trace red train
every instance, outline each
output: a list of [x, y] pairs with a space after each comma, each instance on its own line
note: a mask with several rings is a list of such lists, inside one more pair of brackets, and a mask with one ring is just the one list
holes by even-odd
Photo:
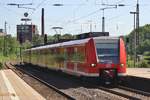
[[23, 61], [27, 63], [30, 63], [44, 67], [47, 67], [54, 70], [60, 70], [66, 73], [73, 75], [91, 77], [97, 77], [101, 79], [107, 83], [109, 83], [113, 80], [116, 80], [118, 77], [123, 76], [126, 74], [126, 54], [125, 45], [123, 39], [118, 37], [111, 37], [103, 36], [101, 37], [94, 37], [78, 40], [74, 40], [66, 42], [59, 43], [48, 45], [36, 47], [29, 49], [25, 50], [23, 54]]

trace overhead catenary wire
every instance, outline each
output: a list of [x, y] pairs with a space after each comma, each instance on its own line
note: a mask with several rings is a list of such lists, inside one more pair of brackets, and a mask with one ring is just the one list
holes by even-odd
[[[96, 10], [98, 11], [95, 11], [91, 13], [84, 16], [82, 16], [73, 20], [69, 21], [68, 21], [64, 24], [63, 22], [63, 25], [60, 26], [63, 26], [65, 25], [65, 27], [67, 23], [67, 25], [73, 23], [74, 22], [82, 19], [90, 16], [93, 15], [93, 14], [98, 12], [100, 10]], [[47, 0], [43, 0], [36, 8], [36, 9], [45, 1]]]
[[[69, 24], [79, 20], [90, 16], [98, 12], [98, 11], [101, 9], [97, 10], [87, 15], [83, 16], [80, 17], [71, 21], [68, 21], [66, 24], [65, 22], [65, 27], [67, 23], [67, 26]], [[101, 3], [104, 3], [103, 0], [101, 0]], [[107, 2], [108, 4], [108, 1]]]
[[[83, 16], [68, 22], [69, 23], [71, 23], [79, 20], [87, 17], [91, 16], [101, 10], [102, 9], [99, 9], [95, 11]], [[111, 20], [115, 18], [120, 17], [120, 15], [127, 15], [123, 13], [125, 12], [122, 13], [122, 14], [115, 16], [112, 17], [107, 20]], [[130, 7], [132, 8], [136, 6], [131, 5], [124, 5]]]
[[115, 3], [121, 3], [125, 1], [126, 0], [120, 0]]
[[95, 14], [101, 10], [99, 9], [95, 11], [88, 14], [75, 19], [67, 22], [66, 21], [65, 26], [72, 23], [82, 19], [93, 15], [94, 14]]
[[[86, 5], [85, 3], [81, 3], [81, 4], [74, 5], [77, 6], [73, 11], [73, 16], [75, 19], [75, 11], [79, 10], [80, 8]], [[56, 21], [56, 22], [60, 22], [60, 20], [65, 19], [66, 19], [66, 16], [62, 18]], [[45, 32], [47, 32], [51, 29], [49, 29]], [[66, 6], [66, 4], [63, 5]], [[71, 5], [73, 5], [72, 3]], [[62, 24], [61, 26], [63, 26]], [[68, 7], [68, 4], [67, 5]], [[69, 5], [70, 5], [70, 4], [69, 3]]]
[[[107, 20], [107, 21], [111, 22], [110, 21], [123, 16], [127, 15], [127, 14], [123, 12], [123, 13], [120, 14], [112, 17]], [[89, 17], [88, 15], [92, 14], [91, 13], [89, 14], [76, 19], [71, 21], [69, 24], [69, 21], [67, 25], [73, 23], [71, 22], [77, 21], [84, 18]], [[133, 8], [135, 6], [130, 6], [130, 8]], [[101, 9], [97, 10], [98, 11]], [[93, 11], [92, 13], [94, 13]], [[106, 24], [108, 24], [107, 22]], [[95, 10], [95, 12], [96, 12], [96, 11]], [[66, 24], [65, 25], [66, 27]]]
[[101, 10], [99, 9], [97, 10], [96, 10], [88, 14], [75, 19], [67, 22], [64, 24], [63, 22], [63, 25], [60, 25], [63, 27], [68, 25], [77, 21], [88, 17], [93, 15], [94, 14], [95, 14]]
[[35, 8], [35, 10], [31, 12], [30, 16], [32, 16], [35, 11], [37, 11], [37, 9], [47, 0], [42, 0]]
[[20, 16], [21, 18], [22, 16], [22, 14], [15, 11], [4, 6], [0, 6], [2, 7], [8, 11], [13, 13], [12, 14], [16, 15], [16, 14]]
[[[66, 22], [67, 24], [67, 25], [74, 22], [88, 17], [93, 15], [93, 13], [83, 16], [80, 17], [70, 21]], [[36, 7], [36, 10], [43, 4], [46, 0], [42, 0]], [[120, 0], [117, 2], [121, 2], [125, 0]], [[63, 26], [66, 25], [65, 23]], [[34, 10], [33, 13], [35, 12]], [[33, 1], [34, 0], [32, 0], [32, 1]]]
[[[22, 14], [18, 12], [17, 12], [17, 10], [14, 10], [8, 7], [5, 7], [6, 8], [6, 10], [8, 10], [9, 12], [12, 12], [12, 14], [16, 14], [16, 17], [18, 15], [22, 17]], [[36, 10], [42, 5], [44, 7], [44, 4], [46, 4], [45, 1], [47, 2], [46, 0], [40, 0], [38, 1], [38, 4], [36, 4], [37, 6], [36, 6], [37, 7]], [[73, 23], [72, 21], [74, 21], [75, 22], [77, 20], [78, 21], [81, 20], [90, 16], [88, 16], [80, 19], [78, 19], [78, 18], [80, 18], [80, 17], [78, 17], [76, 16], [77, 18], [74, 19], [74, 20], [73, 19], [70, 21], [67, 22], [67, 21], [63, 21], [67, 23], [70, 25], [70, 23]], [[118, 16], [115, 16], [113, 18], [108, 18], [108, 20], [107, 20], [109, 22], [109, 20], [112, 20], [117, 18], [120, 17], [119, 15]], [[117, 3], [122, 3], [122, 2], [125, 2], [125, 0], [116, 0], [116, 1], [119, 1]], [[30, 0], [33, 1], [33, 3], [37, 3], [35, 1], [37, 1], [37, 0]], [[142, 6], [145, 7], [145, 5], [140, 4], [140, 7], [142, 7]], [[0, 3], [0, 5], [5, 5], [3, 2]], [[42, 3], [42, 4], [39, 4], [44, 1], [44, 4]], [[32, 17], [35, 17], [35, 14], [34, 15], [32, 15]], [[145, 10], [148, 10], [149, 8], [146, 9]], [[150, 6], [147, 4], [147, 6]], [[120, 14], [121, 16], [124, 16]], [[78, 15], [82, 17], [81, 15]], [[64, 26], [65, 24], [62, 25]], [[103, 0], [104, 2], [105, 0]], [[85, 14], [85, 16], [87, 15]], [[62, 24], [62, 23], [59, 23]], [[24, 2], [22, 1], [22, 2]], [[34, 5], [35, 6], [35, 4]], [[38, 6], [40, 6], [38, 7]], [[34, 19], [36, 19], [34, 18]], [[76, 20], [74, 21], [74, 20]], [[2, 6], [1, 7], [2, 7]], [[9, 9], [9, 10], [8, 9]], [[6, 12], [7, 12], [7, 11]], [[31, 11], [32, 12], [32, 11]], [[14, 13], [13, 12], [14, 12]], [[127, 13], [126, 13], [127, 14]], [[125, 15], [125, 14], [124, 14]], [[29, 15], [30, 16], [30, 15]], [[84, 16], [84, 15], [83, 15]], [[92, 16], [92, 15], [91, 16]], [[110, 17], [110, 16], [109, 16]], [[112, 17], [112, 16], [111, 16]], [[78, 19], [78, 20], [77, 19]], [[107, 23], [107, 22], [106, 22]]]

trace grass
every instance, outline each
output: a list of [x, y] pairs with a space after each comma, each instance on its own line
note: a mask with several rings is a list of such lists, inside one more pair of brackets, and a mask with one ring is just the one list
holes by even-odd
[[[5, 62], [12, 61], [17, 61], [17, 58], [15, 54], [14, 54], [7, 56], [2, 56], [4, 55], [0, 53], [0, 69], [4, 68], [3, 67], [3, 65]], [[19, 57], [18, 56], [18, 58], [19, 58]]]
[[12, 55], [6, 56], [0, 55], [0, 62], [4, 63], [4, 62], [12, 60], [16, 60], [17, 59], [16, 55]]

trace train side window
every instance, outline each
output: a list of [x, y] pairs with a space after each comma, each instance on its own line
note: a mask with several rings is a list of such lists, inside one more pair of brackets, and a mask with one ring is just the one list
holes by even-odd
[[68, 60], [68, 57], [67, 50], [68, 49], [64, 48], [64, 54], [65, 60]]
[[72, 59], [73, 61], [80, 62], [84, 62], [85, 60], [85, 51], [83, 46], [79, 46], [74, 48], [74, 53]]
[[76, 46], [74, 49], [75, 53], [77, 53], [78, 49]]
[[51, 49], [51, 54], [54, 54], [54, 48]]
[[52, 52], [51, 48], [48, 48], [48, 54], [51, 54]]

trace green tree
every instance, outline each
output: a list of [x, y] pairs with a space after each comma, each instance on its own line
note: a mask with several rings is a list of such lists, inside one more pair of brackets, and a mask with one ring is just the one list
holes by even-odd
[[33, 36], [32, 41], [32, 45], [37, 45], [45, 43], [44, 42], [44, 38], [37, 34]]
[[59, 41], [61, 38], [61, 34], [55, 34], [54, 36], [53, 34], [54, 40], [55, 41]]
[[62, 34], [62, 39], [73, 39], [73, 36], [70, 34], [64, 34], [63, 36]]
[[[139, 28], [139, 34], [140, 42], [138, 47], [137, 48], [137, 53], [144, 54], [144, 52], [146, 52], [149, 47], [150, 37], [150, 24], [147, 24]], [[134, 43], [133, 45], [134, 39], [134, 34], [136, 30], [133, 30], [129, 35], [125, 36], [126, 40], [128, 38], [129, 39], [129, 43], [127, 43], [128, 49], [128, 53], [131, 55], [133, 55], [133, 52], [135, 52], [134, 49]], [[145, 47], [145, 51], [144, 49]]]
[[138, 55], [139, 54], [143, 54], [148, 51], [150, 51], [150, 40], [147, 39], [141, 43], [140, 44], [137, 48]]
[[53, 42], [55, 39], [55, 37], [50, 35], [48, 36], [47, 37], [47, 41], [49, 42]]
[[[140, 27], [139, 30], [139, 36], [140, 40], [139, 44], [136, 49], [137, 51], [136, 50], [137, 55], [138, 55], [142, 56], [140, 58], [142, 57], [143, 58], [139, 60], [141, 61], [137, 64], [140, 64], [137, 66], [144, 67], [150, 67], [150, 63], [149, 65], [150, 60], [150, 56], [146, 56], [145, 53], [146, 52], [150, 52], [150, 24], [146, 24], [146, 25]], [[129, 38], [129, 42], [128, 43], [126, 42], [127, 46], [128, 56], [132, 59], [128, 59], [128, 65], [132, 65], [133, 59], [133, 55], [135, 51], [134, 48], [134, 35], [136, 30], [133, 30], [130, 34], [124, 37], [127, 41]]]
[[17, 39], [14, 37], [7, 37], [6, 41], [7, 41], [6, 45], [7, 43], [7, 48], [8, 52], [7, 50], [8, 54], [15, 54], [16, 50], [19, 45], [19, 42], [15, 40]]
[[4, 37], [0, 37], [0, 52], [2, 55], [5, 51], [6, 55], [10, 54], [14, 54], [16, 51], [16, 47], [20, 46], [19, 45], [19, 42], [17, 42], [15, 37], [10, 37], [12, 36], [9, 35], [5, 36], [5, 46], [4, 43]]

